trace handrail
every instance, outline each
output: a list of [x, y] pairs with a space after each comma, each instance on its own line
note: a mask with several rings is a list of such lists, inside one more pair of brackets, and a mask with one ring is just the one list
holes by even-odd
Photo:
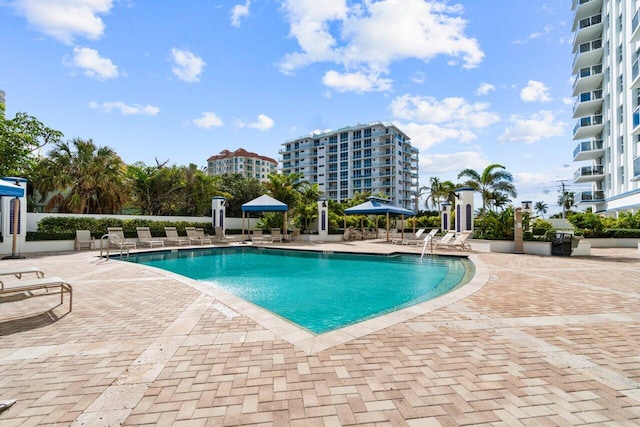
[[[107, 240], [113, 237], [117, 238], [118, 236], [112, 233], [108, 233], [103, 235], [100, 239], [100, 257], [102, 258], [103, 254], [102, 249], [103, 251], [103, 242], [105, 238], [107, 239], [106, 252], [106, 260], [109, 260], [109, 250], [110, 246]], [[127, 247], [121, 247], [120, 250], [120, 254], [122, 257], [123, 249], [126, 249], [127, 259], [129, 258], [129, 248]]]

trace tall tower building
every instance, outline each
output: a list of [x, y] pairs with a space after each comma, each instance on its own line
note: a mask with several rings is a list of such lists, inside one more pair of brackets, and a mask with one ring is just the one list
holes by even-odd
[[573, 30], [574, 34], [573, 95], [577, 97], [572, 115], [577, 121], [573, 130], [573, 138], [577, 143], [574, 150], [574, 161], [581, 163], [574, 176], [574, 183], [591, 185], [591, 190], [576, 192], [576, 202], [583, 206], [591, 206], [595, 212], [606, 212], [609, 216], [621, 211], [637, 211], [640, 207], [640, 51], [639, 0], [573, 0], [572, 7], [574, 13]]
[[409, 137], [394, 125], [375, 122], [367, 124], [361, 124], [319, 134], [311, 134], [283, 143], [280, 151], [283, 174], [302, 173], [303, 179], [311, 183], [317, 183], [326, 198], [340, 202], [353, 197], [356, 192], [370, 192], [374, 196], [381, 193], [395, 205], [413, 210], [418, 184], [418, 149], [413, 147]]

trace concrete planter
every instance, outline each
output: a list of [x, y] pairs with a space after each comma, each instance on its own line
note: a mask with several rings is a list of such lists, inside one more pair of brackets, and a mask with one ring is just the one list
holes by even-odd
[[590, 243], [592, 248], [634, 248], [640, 245], [640, 238], [585, 238], [584, 241]]
[[317, 234], [300, 234], [298, 238], [299, 241], [310, 242], [339, 242], [343, 240], [343, 235], [341, 234], [333, 235], [332, 233], [325, 238], [321, 238], [321, 236]]
[[[477, 252], [510, 253], [514, 253], [515, 246], [513, 241], [505, 240], [483, 240], [473, 239], [469, 241], [473, 251]], [[551, 256], [551, 242], [525, 241], [523, 247], [524, 253], [529, 254], [545, 256]]]

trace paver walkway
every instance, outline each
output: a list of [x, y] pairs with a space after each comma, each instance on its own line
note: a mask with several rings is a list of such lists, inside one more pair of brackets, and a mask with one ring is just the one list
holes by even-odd
[[[2, 268], [36, 265], [49, 274], [66, 278], [74, 287], [74, 305], [71, 314], [55, 295], [0, 303], [0, 400], [14, 398], [18, 403], [0, 414], [1, 426], [32, 425], [116, 426], [121, 425], [222, 425], [329, 426], [352, 425], [430, 426], [477, 425], [640, 425], [640, 253], [633, 249], [592, 249], [592, 257], [545, 257], [503, 254], [472, 254], [485, 277], [482, 284], [428, 310], [416, 309], [409, 315], [397, 315], [380, 324], [364, 326], [361, 333], [335, 334], [330, 340], [310, 337], [241, 301], [209, 290], [190, 280], [136, 264], [97, 260], [95, 252], [31, 255], [25, 260], [0, 260]], [[357, 243], [327, 245], [330, 250], [382, 251], [390, 245]]]

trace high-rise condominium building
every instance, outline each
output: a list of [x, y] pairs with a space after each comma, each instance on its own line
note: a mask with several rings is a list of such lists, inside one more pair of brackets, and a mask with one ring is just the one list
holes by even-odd
[[261, 181], [266, 181], [268, 174], [277, 172], [278, 162], [270, 157], [259, 155], [241, 148], [231, 152], [228, 150], [224, 150], [217, 155], [214, 155], [207, 159], [207, 167], [209, 175], [217, 175], [239, 173], [246, 177], [250, 177], [255, 178]]
[[342, 201], [353, 197], [356, 192], [371, 192], [372, 196], [381, 193], [394, 204], [412, 210], [418, 185], [418, 149], [411, 146], [410, 138], [393, 124], [375, 123], [353, 126], [318, 134], [311, 134], [282, 144], [281, 154], [282, 172], [286, 174], [299, 172], [303, 174], [303, 179], [312, 183], [317, 183], [328, 199]]
[[574, 21], [573, 26], [574, 36], [573, 95], [577, 97], [573, 115], [577, 120], [572, 136], [577, 143], [574, 152], [574, 161], [581, 162], [582, 166], [575, 172], [574, 183], [590, 183], [592, 190], [576, 192], [576, 202], [592, 206], [594, 211], [614, 215], [619, 211], [637, 211], [640, 207], [640, 50], [639, 0], [573, 0]]

